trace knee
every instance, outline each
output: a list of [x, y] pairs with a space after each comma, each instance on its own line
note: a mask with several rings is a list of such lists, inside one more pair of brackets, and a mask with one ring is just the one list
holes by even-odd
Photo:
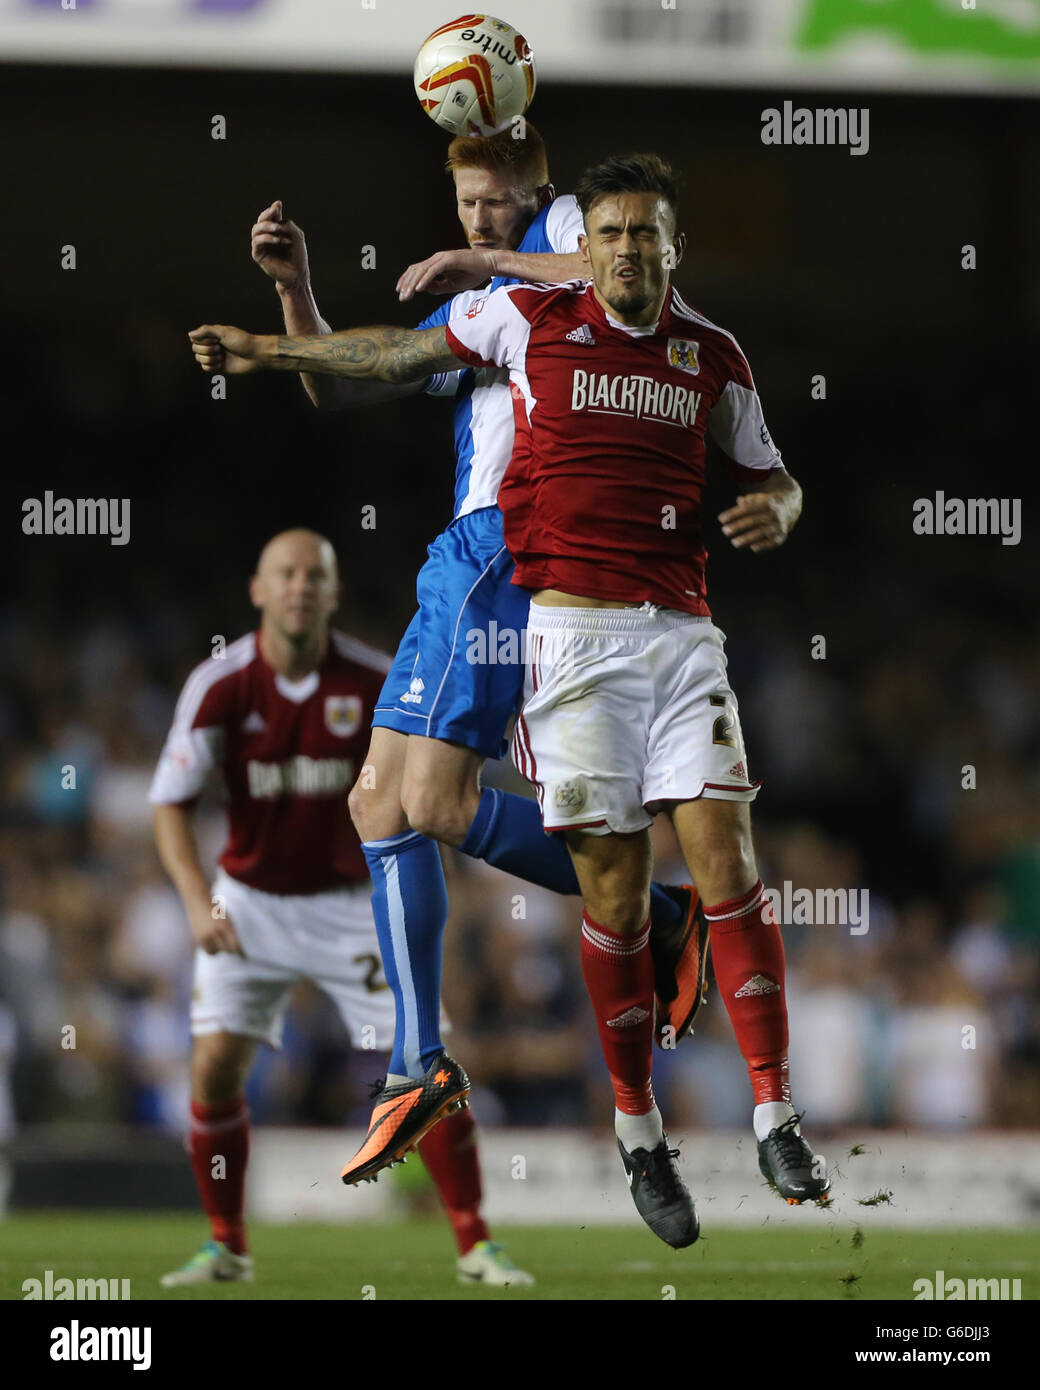
[[375, 768], [366, 766], [347, 796], [348, 809], [353, 825], [362, 841], [383, 839], [401, 832], [406, 828], [398, 788], [386, 778], [380, 778]]
[[202, 1104], [227, 1104], [243, 1095], [250, 1059], [238, 1047], [223, 1045], [216, 1040], [220, 1035], [213, 1035], [195, 1042], [192, 1060], [192, 1097]]
[[586, 895], [584, 903], [586, 914], [597, 924], [623, 936], [636, 936], [646, 924], [649, 916], [649, 892], [641, 893], [638, 888], [616, 886], [609, 884], [599, 884], [595, 891]]
[[423, 782], [411, 782], [406, 778], [402, 793], [402, 806], [409, 825], [415, 831], [432, 839], [449, 844], [460, 845], [465, 838], [469, 823], [459, 799], [448, 790], [434, 788]]
[[709, 842], [703, 846], [704, 880], [705, 887], [711, 894], [710, 902], [726, 901], [742, 896], [754, 885], [759, 875], [752, 844], [749, 836]]
[[375, 790], [363, 785], [365, 771], [363, 768], [362, 776], [349, 791], [347, 801], [350, 818], [362, 841], [371, 837], [368, 833], [373, 814], [376, 809]]

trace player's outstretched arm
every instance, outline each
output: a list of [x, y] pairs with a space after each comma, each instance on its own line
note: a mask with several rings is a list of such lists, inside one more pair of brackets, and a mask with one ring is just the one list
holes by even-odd
[[767, 551], [782, 545], [798, 520], [802, 509], [802, 490], [796, 480], [781, 466], [768, 473], [737, 501], [735, 506], [720, 514], [719, 519], [724, 532], [735, 548], [748, 548], [754, 552]]
[[589, 266], [580, 253], [532, 253], [509, 250], [456, 249], [436, 253], [425, 260], [409, 266], [399, 279], [397, 289], [400, 301], [410, 300], [416, 293], [452, 294], [482, 286], [488, 279], [498, 276], [538, 283], [564, 283], [571, 279], [589, 279]]
[[432, 373], [455, 370], [460, 363], [448, 347], [445, 326], [419, 330], [383, 326], [347, 330], [326, 335], [281, 336], [252, 334], [227, 325], [203, 325], [189, 333], [197, 363], [207, 373], [226, 371], [235, 374], [260, 370], [305, 371], [362, 381], [401, 384], [425, 381]]
[[[309, 259], [303, 229], [286, 216], [282, 200], [277, 200], [260, 212], [251, 230], [251, 257], [274, 283], [278, 293], [287, 335], [329, 335], [333, 331], [318, 310], [310, 276]], [[384, 382], [360, 382], [303, 372], [301, 382], [314, 405], [320, 409], [347, 409], [405, 397], [422, 391], [422, 382], [397, 385]]]

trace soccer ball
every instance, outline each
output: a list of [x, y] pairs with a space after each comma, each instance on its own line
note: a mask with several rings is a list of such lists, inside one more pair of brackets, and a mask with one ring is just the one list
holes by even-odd
[[526, 112], [535, 90], [534, 57], [524, 37], [506, 23], [489, 15], [467, 14], [438, 28], [424, 42], [415, 61], [414, 89], [425, 112], [443, 129], [453, 135], [491, 135], [507, 128], [514, 118]]

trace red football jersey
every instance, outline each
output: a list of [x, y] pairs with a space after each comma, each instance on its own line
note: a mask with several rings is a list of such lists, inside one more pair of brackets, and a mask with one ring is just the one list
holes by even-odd
[[391, 659], [338, 631], [330, 631], [327, 654], [317, 669], [296, 683], [274, 671], [260, 656], [258, 634], [250, 633], [229, 646], [222, 658], [210, 658], [195, 669], [184, 685], [150, 791], [152, 804], [179, 804], [196, 800], [214, 768], [222, 772], [228, 795], [229, 839], [219, 862], [232, 877], [261, 890], [279, 894], [306, 894], [364, 881], [369, 874], [345, 798], [358, 775], [369, 740], [372, 713]]
[[708, 616], [701, 514], [707, 434], [719, 444], [745, 480], [764, 476], [781, 466], [781, 456], [771, 441], [748, 364], [734, 337], [691, 309], [672, 288], [658, 324], [640, 329], [621, 324], [603, 309], [589, 284], [576, 281], [560, 286], [510, 286], [495, 291], [447, 327], [448, 346], [465, 364], [509, 366], [516, 427], [513, 456], [497, 498], [505, 519], [505, 541], [516, 563], [514, 582], [527, 589], [554, 588], [580, 596], [628, 602], [645, 602]]

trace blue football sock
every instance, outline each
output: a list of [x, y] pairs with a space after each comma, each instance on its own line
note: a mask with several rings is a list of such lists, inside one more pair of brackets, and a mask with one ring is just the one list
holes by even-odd
[[[462, 853], [483, 860], [493, 866], [524, 880], [564, 895], [578, 895], [580, 891], [573, 864], [562, 835], [545, 835], [537, 801], [486, 786], [481, 792], [477, 813], [460, 848]], [[682, 908], [679, 903], [655, 882], [651, 887], [651, 919], [655, 927], [679, 925]]]
[[361, 844], [372, 878], [372, 902], [384, 972], [396, 1004], [395, 1037], [388, 1072], [419, 1080], [443, 1048], [439, 1031], [443, 936], [448, 912], [448, 898], [438, 844], [410, 830], [392, 838]]
[[562, 836], [544, 834], [538, 802], [494, 788], [486, 787], [481, 790], [477, 813], [460, 848], [462, 853], [480, 859], [523, 880], [538, 884], [563, 895], [576, 895], [580, 891], [571, 859]]
[[650, 891], [650, 920], [652, 929], [663, 927], [680, 926], [683, 919], [683, 906], [662, 885], [652, 881]]

